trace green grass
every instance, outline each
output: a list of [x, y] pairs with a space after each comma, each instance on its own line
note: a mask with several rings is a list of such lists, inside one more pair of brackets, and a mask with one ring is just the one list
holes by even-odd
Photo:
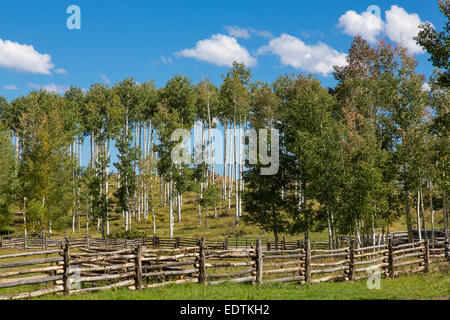
[[[204, 216], [202, 216], [202, 224], [198, 225], [198, 210], [195, 192], [190, 192], [183, 195], [182, 216], [181, 222], [177, 221], [176, 209], [175, 211], [174, 237], [181, 237], [198, 238], [205, 237], [211, 240], [222, 240], [226, 237], [230, 236], [257, 237], [273, 239], [273, 234], [260, 229], [258, 226], [246, 224], [242, 220], [239, 226], [235, 226], [235, 199], [234, 194], [231, 199], [231, 209], [228, 210], [228, 200], [221, 200], [217, 211], [218, 217], [214, 219], [214, 209], [208, 210], [208, 226], [205, 225]], [[160, 204], [159, 183], [153, 183], [153, 189], [156, 190], [155, 201], [156, 235], [162, 237], [169, 237], [169, 206], [167, 202], [165, 206]], [[139, 222], [134, 218], [132, 222], [132, 230], [141, 233], [145, 233], [148, 237], [153, 235], [153, 223], [150, 215], [148, 220], [143, 219]], [[110, 212], [110, 222], [111, 238], [116, 234], [124, 233], [124, 221], [121, 214]], [[78, 220], [76, 226], [76, 232], [72, 234], [70, 226], [67, 230], [67, 236], [75, 238], [84, 237], [86, 234], [86, 228], [85, 215], [83, 214], [81, 218], [81, 228], [78, 230]], [[19, 209], [17, 211], [14, 226], [15, 232], [13, 236], [15, 237], [23, 235], [23, 219]], [[312, 241], [328, 241], [328, 235], [327, 230], [309, 233]], [[405, 220], [402, 216], [390, 226], [390, 231], [406, 230]], [[97, 223], [92, 219], [89, 223], [89, 233], [91, 237], [101, 237], [101, 232], [96, 230]], [[435, 214], [435, 228], [440, 228], [443, 224], [442, 212], [438, 211]], [[286, 236], [286, 240], [294, 240], [303, 239], [304, 235], [302, 233], [295, 235], [280, 235], [280, 241], [282, 236]], [[116, 178], [113, 174], [110, 185], [110, 193], [113, 194], [117, 187]], [[54, 230], [51, 236], [53, 238], [60, 238], [64, 236], [64, 232]], [[427, 228], [429, 228], [431, 219], [428, 211], [426, 211], [426, 217]], [[221, 186], [221, 177], [217, 181], [217, 185]], [[29, 234], [33, 233], [30, 227]], [[416, 216], [412, 214], [413, 221]]]
[[350, 282], [332, 282], [307, 285], [300, 285], [295, 283], [275, 284], [264, 284], [260, 286], [248, 284], [225, 283], [213, 286], [205, 286], [193, 283], [178, 285], [170, 285], [163, 287], [142, 290], [138, 292], [123, 288], [114, 290], [93, 293], [77, 294], [66, 297], [54, 295], [41, 297], [40, 299], [51, 300], [55, 299], [86, 300], [315, 300], [319, 299], [328, 300], [340, 300], [391, 299], [395, 300], [406, 299], [450, 299], [450, 282], [448, 264], [436, 268], [433, 273], [402, 276], [395, 279], [380, 279], [381, 289], [368, 289], [367, 285], [365, 280]]
[[[175, 222], [174, 227], [174, 236], [178, 237], [199, 238], [203, 237], [213, 240], [222, 240], [229, 236], [242, 236], [268, 238], [273, 239], [273, 234], [264, 231], [257, 226], [247, 224], [241, 221], [239, 226], [235, 226], [235, 200], [234, 193], [231, 199], [231, 207], [228, 211], [228, 200], [221, 200], [217, 210], [217, 218], [214, 217], [214, 209], [208, 209], [208, 226], [205, 225], [204, 213], [202, 213], [202, 223], [198, 225], [198, 205], [196, 199], [196, 194], [192, 192], [188, 192], [183, 195], [182, 216], [182, 220], [178, 223], [177, 218], [176, 207], [174, 211]], [[156, 190], [155, 205], [156, 227], [156, 235], [162, 237], [169, 237], [169, 204], [160, 204], [159, 188], [159, 184], [155, 183], [152, 187]], [[153, 224], [150, 212], [149, 219], [139, 221], [133, 218], [132, 223], [132, 230], [140, 233], [144, 233], [148, 236], [153, 236]], [[110, 212], [110, 224], [111, 238], [116, 234], [124, 233], [124, 221], [121, 214]], [[77, 220], [75, 233], [72, 233], [71, 226], [67, 230], [67, 236], [77, 238], [86, 236], [86, 223], [84, 213], [81, 217], [81, 227], [79, 230]], [[23, 216], [17, 209], [14, 227], [16, 231], [13, 235], [14, 237], [23, 236]], [[101, 237], [101, 231], [96, 230], [97, 223], [93, 220], [89, 220], [89, 233], [91, 237]], [[324, 231], [311, 233], [311, 240], [319, 241], [325, 241], [329, 238], [325, 229]], [[294, 240], [303, 239], [303, 234], [293, 235], [285, 234], [286, 240]], [[54, 230], [50, 237], [55, 238], [64, 237], [64, 232]], [[110, 185], [110, 192], [112, 196], [117, 186], [114, 178]], [[217, 179], [217, 185], [221, 187], [221, 179]], [[34, 230], [28, 230], [31, 236]]]

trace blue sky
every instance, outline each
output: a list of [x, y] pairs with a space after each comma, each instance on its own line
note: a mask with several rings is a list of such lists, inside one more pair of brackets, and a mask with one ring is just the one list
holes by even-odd
[[[50, 55], [55, 68], [51, 74], [36, 74], [3, 67], [0, 59], [0, 94], [10, 99], [42, 86], [53, 84], [62, 89], [71, 84], [85, 88], [94, 82], [115, 82], [132, 75], [139, 81], [154, 79], [160, 87], [174, 74], [183, 73], [196, 81], [206, 76], [218, 84], [228, 67], [174, 54], [183, 50], [195, 48], [197, 41], [207, 39], [216, 34], [228, 35], [226, 25], [255, 30], [249, 39], [235, 38], [240, 46], [246, 48], [250, 55], [257, 58], [257, 65], [252, 67], [254, 79], [271, 82], [280, 74], [287, 72], [309, 72], [280, 62], [279, 57], [268, 52], [257, 56], [258, 49], [268, 44], [271, 39], [260, 35], [256, 31], [265, 31], [277, 38], [284, 33], [297, 38], [311, 46], [321, 42], [340, 53], [347, 53], [352, 36], [343, 33], [337, 25], [340, 17], [350, 10], [361, 13], [371, 5], [377, 5], [381, 11], [381, 18], [385, 21], [385, 11], [396, 5], [410, 14], [417, 13], [422, 21], [429, 21], [440, 28], [444, 17], [438, 11], [434, 0], [420, 1], [388, 1], [384, 0], [372, 1], [261, 1], [160, 1], [104, 1], [18, 0], [2, 2], [0, 13], [0, 39], [33, 46], [38, 53]], [[81, 30], [69, 30], [66, 26], [67, 15], [66, 8], [72, 4], [78, 5], [81, 10]], [[428, 54], [417, 54], [419, 62], [419, 71], [429, 75], [433, 67], [427, 60]], [[315, 74], [328, 86], [334, 86], [333, 75]], [[19, 90], [5, 90], [5, 86], [16, 86]], [[55, 69], [65, 69], [65, 74], [58, 74]]]
[[[254, 80], [273, 81], [279, 75], [288, 72], [314, 73], [326, 86], [334, 86], [335, 82], [330, 71], [333, 62], [340, 63], [344, 60], [354, 33], [362, 32], [366, 39], [376, 40], [384, 38], [394, 42], [404, 41], [416, 55], [419, 62], [418, 71], [429, 76], [433, 69], [426, 53], [416, 52], [410, 36], [416, 27], [417, 21], [427, 21], [442, 29], [443, 19], [434, 0], [389, 1], [385, 0], [315, 1], [262, 1], [230, 1], [155, 1], [75, 0], [71, 1], [55, 0], [40, 1], [34, 0], [16, 0], [12, 1], [2, 1], [0, 13], [0, 94], [10, 100], [39, 88], [63, 92], [70, 84], [87, 89], [94, 82], [112, 84], [132, 75], [138, 81], [155, 80], [158, 86], [163, 86], [167, 80], [177, 73], [183, 73], [196, 82], [204, 78], [210, 78], [213, 83], [220, 84], [222, 74], [226, 73], [233, 57], [251, 63]], [[81, 30], [69, 30], [66, 26], [67, 15], [66, 10], [69, 5], [78, 5], [81, 10]], [[371, 4], [378, 6], [382, 14], [368, 25], [368, 20], [373, 16], [363, 14]]]

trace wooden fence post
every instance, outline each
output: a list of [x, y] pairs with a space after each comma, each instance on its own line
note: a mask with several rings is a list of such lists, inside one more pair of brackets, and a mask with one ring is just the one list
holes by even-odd
[[261, 240], [259, 237], [256, 244], [256, 257], [255, 261], [256, 265], [256, 278], [255, 280], [257, 284], [262, 284], [263, 282], [263, 257]]
[[444, 244], [444, 248], [445, 258], [448, 260], [450, 260], [449, 255], [449, 240], [446, 236]]
[[223, 246], [223, 250], [228, 250], [228, 238], [227, 236], [224, 240]]
[[46, 251], [48, 247], [47, 237], [46, 235], [44, 238], [44, 247]]
[[23, 250], [26, 250], [26, 237], [24, 234], [23, 239]]
[[142, 245], [140, 244], [139, 243], [135, 249], [135, 289], [137, 290], [141, 290], [142, 288], [142, 262], [141, 257], [142, 259]]
[[70, 282], [69, 284], [70, 278], [69, 270], [70, 266], [70, 262], [69, 249], [70, 244], [68, 239], [66, 238], [64, 245], [63, 254], [63, 294], [66, 296], [70, 294]]
[[205, 243], [205, 239], [204, 237], [200, 240], [199, 255], [199, 273], [198, 282], [201, 284], [206, 284], [206, 252]]
[[269, 252], [271, 248], [270, 239], [267, 239], [267, 249]]
[[429, 239], [427, 238], [425, 239], [424, 256], [424, 272], [427, 273], [429, 272], [429, 262], [430, 256]]
[[282, 250], [286, 250], [286, 243], [285, 236], [283, 236], [282, 243]]
[[394, 258], [394, 254], [393, 241], [394, 243], [393, 237], [389, 237], [388, 244], [388, 266], [389, 278], [394, 279], [395, 271]]
[[299, 283], [301, 284], [305, 282], [305, 275], [306, 257], [306, 252], [305, 248], [306, 248], [304, 241], [299, 241], [300, 243], [300, 245], [303, 250], [300, 250], [301, 255], [300, 258], [300, 267], [299, 276], [303, 276], [303, 280], [302, 278]]
[[3, 236], [0, 236], [0, 250], [3, 250]]
[[348, 279], [349, 281], [353, 281], [354, 279], [354, 258], [355, 240], [353, 239], [350, 240], [349, 251], [349, 262]]
[[311, 253], [310, 240], [306, 240], [305, 243], [305, 273], [304, 271], [305, 277], [305, 282], [307, 283], [311, 283]]
[[179, 248], [180, 246], [180, 238], [178, 237], [176, 237], [175, 242], [175, 248]]

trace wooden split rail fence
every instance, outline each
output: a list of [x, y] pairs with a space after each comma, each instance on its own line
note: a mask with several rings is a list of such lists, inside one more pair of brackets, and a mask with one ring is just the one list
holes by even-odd
[[[131, 239], [107, 239], [89, 238], [89, 237], [69, 239], [71, 247], [100, 248], [105, 248], [109, 250], [135, 247], [139, 244], [146, 247], [163, 248], [176, 248], [198, 246], [201, 239], [179, 237], [173, 238], [153, 236], [155, 237], [143, 237]], [[65, 240], [64, 239], [36, 238], [21, 237], [13, 238], [0, 236], [0, 251], [5, 250], [43, 250], [61, 248]], [[248, 249], [254, 248], [258, 239], [253, 237], [228, 237], [223, 240], [208, 240], [208, 247], [216, 249], [226, 249], [230, 248], [239, 249], [243, 248]], [[283, 237], [277, 247], [282, 250], [300, 248], [302, 240], [287, 241]], [[262, 239], [260, 243], [269, 250], [276, 248], [274, 241], [269, 239]], [[326, 248], [329, 243], [320, 241], [315, 241], [310, 244], [315, 248]]]
[[437, 239], [432, 243], [428, 240], [395, 246], [391, 238], [388, 244], [362, 248], [356, 248], [353, 240], [348, 247], [333, 250], [321, 249], [312, 249], [309, 241], [300, 243], [296, 248], [282, 250], [266, 249], [258, 239], [252, 248], [224, 248], [213, 242], [209, 244], [203, 237], [198, 245], [166, 248], [157, 248], [152, 245], [143, 245], [137, 242], [134, 246], [117, 248], [112, 242], [109, 247], [87, 247], [67, 241], [60, 248], [0, 255], [0, 299], [17, 299], [35, 297], [52, 293], [68, 295], [72, 293], [87, 292], [124, 287], [134, 290], [190, 282], [212, 285], [226, 281], [255, 283], [286, 282], [311, 283], [327, 281], [349, 281], [366, 278], [376, 272], [387, 278], [393, 278], [402, 273], [419, 272], [429, 272], [431, 263], [439, 261], [449, 261], [449, 239]]

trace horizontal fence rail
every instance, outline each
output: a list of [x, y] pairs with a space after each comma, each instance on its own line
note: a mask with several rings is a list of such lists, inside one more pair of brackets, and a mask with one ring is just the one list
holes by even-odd
[[358, 248], [354, 240], [350, 241], [349, 246], [337, 249], [324, 249], [309, 241], [302, 241], [280, 245], [276, 248], [261, 239], [256, 239], [247, 247], [219, 241], [207, 241], [203, 238], [197, 241], [180, 237], [169, 243], [166, 239], [154, 237], [129, 240], [93, 239], [59, 241], [59, 247], [47, 244], [47, 249], [0, 254], [0, 299], [24, 299], [53, 293], [67, 295], [72, 293], [89, 292], [124, 287], [135, 290], [189, 282], [212, 285], [228, 281], [242, 283], [248, 282], [257, 284], [279, 282], [314, 283], [328, 281], [350, 281], [367, 278], [377, 272], [385, 278], [393, 278], [403, 273], [429, 272], [431, 263], [442, 261], [449, 261], [449, 239], [424, 240], [412, 243], [396, 244], [391, 236], [387, 243], [368, 247]]
[[[174, 248], [198, 246], [201, 239], [193, 238], [186, 238], [178, 237], [174, 238], [153, 236], [155, 237], [144, 237], [132, 239], [111, 239], [89, 238], [89, 237], [69, 239], [72, 247], [81, 247], [98, 249], [102, 248], [106, 250], [120, 249], [126, 247], [135, 247], [139, 244], [149, 247], [168, 248]], [[61, 248], [65, 239], [36, 238], [20, 237], [16, 238], [4, 237], [0, 237], [0, 251], [5, 250], [46, 250], [52, 248]], [[247, 249], [256, 247], [257, 238], [253, 237], [228, 237], [223, 240], [208, 240], [208, 248], [225, 249], [231, 248], [238, 249], [243, 248]], [[284, 238], [277, 243], [273, 240], [267, 239], [261, 239], [261, 244], [269, 250], [274, 249], [280, 249], [284, 250], [298, 248], [301, 246], [302, 240], [298, 240], [286, 241]], [[315, 248], [328, 248], [328, 242], [322, 241], [312, 241], [311, 246]]]
[[[69, 239], [72, 247], [80, 247], [109, 250], [135, 247], [139, 244], [149, 247], [168, 248], [190, 247], [199, 245], [201, 239], [177, 237], [175, 238], [152, 236], [154, 237], [143, 237], [131, 239], [102, 239], [89, 237]], [[61, 248], [65, 239], [36, 238], [20, 237], [15, 238], [0, 236], [0, 251], [5, 250], [44, 250]], [[254, 237], [238, 237], [230, 236], [222, 240], [208, 240], [208, 248], [224, 249], [255, 248], [258, 238]], [[303, 246], [303, 240], [287, 240], [283, 237], [277, 244], [273, 239], [261, 238], [261, 245], [267, 250], [283, 250], [296, 249]], [[398, 245], [407, 243], [407, 232], [391, 232], [389, 237], [393, 237], [394, 245]], [[329, 249], [329, 244], [325, 241], [310, 241], [311, 249], [316, 250], [325, 250]], [[353, 238], [348, 236], [341, 236], [340, 238], [342, 247], [348, 247]], [[375, 243], [379, 245], [387, 245], [387, 237], [376, 239]], [[435, 241], [444, 241], [444, 237], [435, 236]], [[435, 230], [436, 235], [443, 232]], [[365, 244], [370, 245], [367, 241]]]

